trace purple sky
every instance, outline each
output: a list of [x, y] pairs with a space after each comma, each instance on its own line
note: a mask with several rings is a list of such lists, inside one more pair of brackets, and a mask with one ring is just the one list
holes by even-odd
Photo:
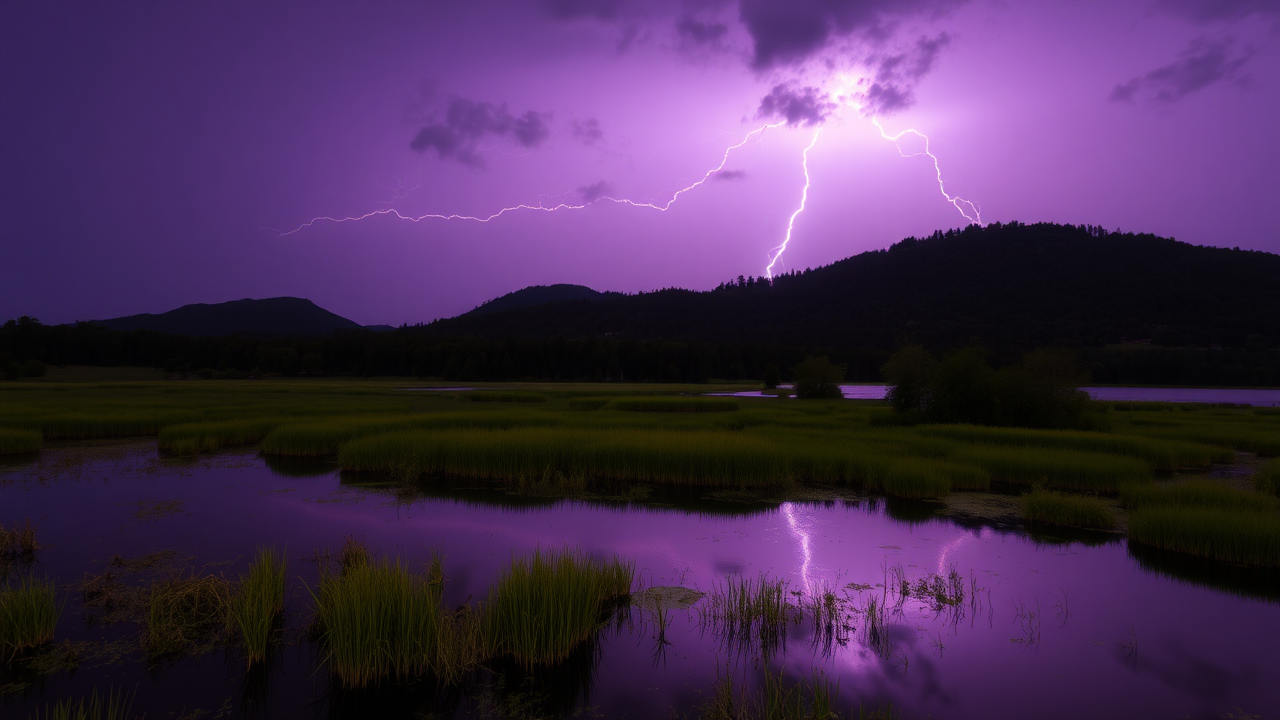
[[[1280, 2], [1273, 0], [1010, 1], [1006, 0], [687, 0], [683, 2], [550, 0], [502, 3], [70, 3], [13, 1], [0, 4], [0, 319], [30, 313], [49, 323], [164, 311], [186, 303], [298, 295], [362, 323], [418, 322], [455, 314], [525, 285], [565, 282], [628, 292], [672, 286], [706, 289], [737, 275], [762, 275], [802, 199], [805, 146], [811, 187], [777, 271], [821, 265], [901, 239], [967, 223], [941, 193], [928, 157], [902, 157], [871, 120], [893, 135], [911, 127], [929, 135], [948, 193], [978, 203], [983, 221], [1070, 222], [1157, 233], [1196, 243], [1280, 252], [1276, 216], [1280, 146]], [[337, 224], [323, 220], [281, 237], [317, 216], [459, 214], [486, 217], [508, 206], [563, 203], [583, 209], [510, 212], [488, 222], [374, 216]], [[730, 153], [723, 171], [676, 199], [665, 212], [613, 200], [661, 204], [718, 166], [726, 149], [768, 123], [779, 123]], [[903, 135], [903, 152], [922, 150], [918, 137]]]

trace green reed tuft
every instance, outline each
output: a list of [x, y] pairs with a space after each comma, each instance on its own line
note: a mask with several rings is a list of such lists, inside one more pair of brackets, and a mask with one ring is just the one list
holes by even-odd
[[52, 640], [61, 612], [61, 607], [57, 602], [56, 588], [51, 582], [27, 578], [14, 585], [6, 584], [0, 591], [0, 653], [7, 662], [22, 651], [37, 647]]
[[1113, 454], [1141, 459], [1157, 470], [1172, 470], [1189, 467], [1207, 467], [1213, 462], [1230, 462], [1231, 454], [1218, 447], [1199, 443], [1106, 433], [1065, 430], [1042, 430], [964, 425], [921, 426], [918, 430], [922, 434], [977, 444], [1003, 446], [1039, 447]]
[[567, 658], [575, 648], [592, 637], [604, 623], [611, 603], [629, 597], [634, 571], [633, 564], [615, 557], [612, 561], [600, 561], [581, 553], [566, 551], [535, 551], [532, 555], [513, 559], [507, 570], [491, 588], [484, 609], [486, 645], [497, 655], [508, 654], [527, 667], [551, 664]]
[[161, 429], [158, 434], [158, 447], [163, 452], [186, 455], [215, 451], [222, 448], [255, 444], [260, 442], [282, 421], [268, 418], [179, 424]]
[[1129, 515], [1129, 541], [1158, 548], [1235, 564], [1276, 568], [1280, 566], [1280, 513], [1178, 506], [1138, 508]]
[[803, 616], [801, 607], [792, 602], [788, 583], [781, 579], [772, 579], [763, 574], [756, 578], [740, 576], [726, 578], [723, 585], [717, 584], [706, 599], [700, 610], [702, 624], [730, 648], [757, 650], [765, 657], [771, 656], [781, 648], [786, 638], [787, 626], [801, 622]]
[[272, 549], [259, 549], [257, 557], [246, 575], [242, 576], [231, 602], [230, 612], [232, 621], [238, 631], [250, 666], [265, 659], [272, 634], [283, 611], [285, 578], [287, 559]]
[[1151, 484], [1124, 486], [1120, 490], [1120, 499], [1123, 506], [1129, 509], [1152, 507], [1175, 506], [1263, 511], [1280, 510], [1280, 500], [1271, 495], [1234, 488], [1209, 480], [1195, 480], [1171, 484]]
[[1054, 449], [1050, 448], [973, 446], [957, 450], [951, 457], [955, 460], [980, 466], [990, 471], [994, 480], [1018, 486], [1044, 485], [1056, 489], [1091, 492], [1114, 492], [1123, 484], [1151, 479], [1151, 470], [1147, 463], [1139, 459], [1108, 454]]
[[142, 716], [136, 716], [132, 713], [133, 695], [122, 692], [118, 693], [114, 688], [110, 689], [105, 696], [100, 695], [96, 687], [87, 698], [82, 696], [78, 699], [65, 699], [57, 701], [51, 706], [46, 706], [42, 713], [38, 709], [33, 716], [34, 720], [133, 720]]
[[1111, 508], [1097, 498], [1071, 495], [1055, 492], [1038, 490], [1022, 496], [1022, 515], [1030, 524], [1039, 524], [1105, 530], [1113, 530], [1117, 525], [1114, 513]]
[[16, 428], [0, 428], [0, 455], [34, 453], [40, 450], [42, 442], [42, 433], [38, 430], [27, 430]]

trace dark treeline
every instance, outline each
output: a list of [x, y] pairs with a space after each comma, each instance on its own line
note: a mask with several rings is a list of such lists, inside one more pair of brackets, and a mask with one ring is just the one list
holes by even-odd
[[[605, 337], [492, 339], [468, 337], [442, 337], [415, 326], [388, 332], [340, 331], [327, 336], [254, 337], [250, 336], [190, 337], [147, 331], [112, 331], [90, 323], [48, 326], [26, 318], [0, 325], [0, 369], [36, 360], [47, 365], [146, 366], [184, 374], [210, 369], [221, 373], [350, 376], [416, 376], [468, 381], [547, 380], [699, 382], [709, 379], [762, 380], [771, 365], [781, 371], [781, 380], [792, 381], [791, 370], [808, 356], [825, 356], [846, 367], [845, 381], [870, 382], [884, 380], [880, 370], [894, 349], [618, 339]], [[1090, 382], [1116, 384], [1258, 386], [1280, 385], [1280, 350], [1257, 348], [1225, 349], [1166, 348], [1139, 346], [1134, 349], [1081, 348], [1075, 354]], [[1018, 363], [1021, 352], [991, 352], [990, 359], [996, 368]]]

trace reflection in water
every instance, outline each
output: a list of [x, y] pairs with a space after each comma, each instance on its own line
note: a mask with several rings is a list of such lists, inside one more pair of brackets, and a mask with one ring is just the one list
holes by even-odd
[[800, 573], [803, 593], [807, 596], [812, 592], [812, 585], [810, 579], [810, 569], [812, 561], [812, 554], [810, 545], [811, 539], [809, 534], [798, 522], [796, 516], [796, 503], [786, 502], [781, 504], [780, 508], [787, 521], [791, 535], [797, 540], [801, 560]]
[[1234, 595], [1280, 603], [1280, 573], [1272, 569], [1252, 568], [1228, 565], [1204, 559], [1161, 550], [1130, 542], [1127, 546], [1129, 555], [1136, 560], [1139, 567], [1148, 572], [1205, 587], [1228, 592]]

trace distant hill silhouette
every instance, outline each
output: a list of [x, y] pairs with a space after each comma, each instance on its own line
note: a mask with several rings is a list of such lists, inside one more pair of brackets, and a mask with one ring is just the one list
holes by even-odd
[[469, 316], [486, 314], [519, 308], [530, 308], [557, 302], [580, 300], [595, 301], [610, 297], [621, 297], [619, 293], [603, 293], [582, 285], [568, 284], [555, 284], [547, 286], [531, 286], [502, 296], [482, 304], [464, 315]]
[[223, 336], [238, 333], [265, 335], [326, 335], [338, 330], [361, 329], [359, 324], [323, 309], [306, 299], [287, 297], [278, 297], [259, 300], [245, 299], [215, 304], [190, 304], [161, 314], [142, 314], [112, 319], [95, 321], [95, 324], [114, 330], [146, 330], [192, 336]]
[[997, 348], [1028, 348], [1053, 345], [1082, 347], [1134, 341], [1170, 346], [1280, 346], [1280, 256], [1263, 252], [1197, 246], [1151, 235], [1111, 232], [1088, 226], [1009, 223], [938, 233], [924, 239], [908, 238], [885, 250], [871, 251], [817, 269], [782, 275], [771, 282], [739, 279], [706, 293], [675, 289], [632, 295], [612, 294], [595, 302], [553, 301], [531, 306], [487, 304], [488, 312], [472, 312], [425, 326], [431, 334], [491, 338], [612, 336], [617, 338], [766, 343], [799, 346], [890, 348], [906, 339], [937, 348], [959, 347], [975, 339]]

